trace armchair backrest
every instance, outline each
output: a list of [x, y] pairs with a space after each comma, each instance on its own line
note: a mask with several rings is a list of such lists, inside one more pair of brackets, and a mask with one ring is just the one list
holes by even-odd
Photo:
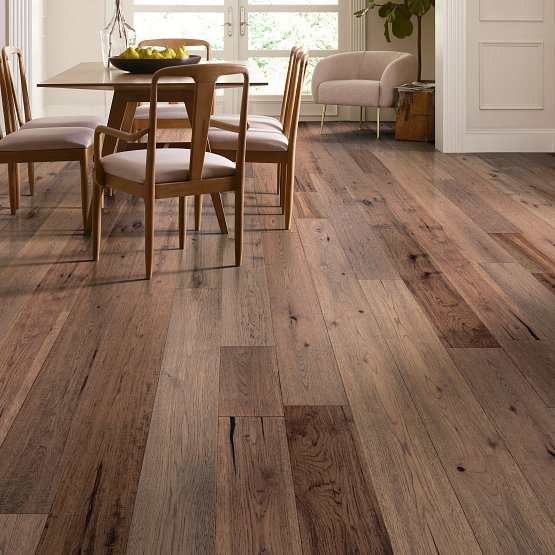
[[150, 39], [141, 41], [138, 45], [138, 47], [155, 46], [170, 48], [176, 50], [182, 46], [199, 46], [205, 48], [206, 52], [206, 60], [211, 60], [211, 46], [209, 42], [203, 39], [181, 38], [161, 38], [157, 39]]
[[205, 156], [207, 148], [213, 97], [216, 89], [216, 80], [227, 75], [243, 75], [243, 80], [238, 139], [238, 147], [236, 153], [236, 173], [242, 182], [244, 171], [244, 165], [246, 145], [247, 113], [249, 89], [249, 72], [247, 67], [239, 64], [223, 63], [174, 66], [159, 70], [153, 76], [150, 96], [149, 129], [147, 152], [147, 160], [145, 185], [154, 189], [158, 89], [160, 82], [165, 77], [190, 77], [194, 82], [193, 104], [188, 107], [192, 130], [190, 164], [188, 181], [201, 180]]

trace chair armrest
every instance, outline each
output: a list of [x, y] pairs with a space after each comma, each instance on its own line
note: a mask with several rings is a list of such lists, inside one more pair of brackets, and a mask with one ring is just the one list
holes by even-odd
[[[312, 79], [311, 90], [314, 102], [319, 104], [319, 88], [321, 84], [327, 81], [340, 80], [356, 79], [360, 62], [365, 52], [348, 52], [333, 55], [320, 59], [314, 69]], [[341, 99], [337, 99], [339, 105]]]
[[[234, 124], [220, 120], [216, 117], [210, 117], [210, 126], [218, 128], [223, 130], [232, 132], [239, 133], [240, 129], [239, 125]], [[251, 126], [247, 120], [247, 130]]]
[[135, 142], [149, 132], [149, 128], [143, 129], [135, 133], [130, 133], [119, 130], [105, 126], [101, 125], [95, 129], [95, 137], [101, 135], [106, 135], [129, 142]]
[[385, 107], [393, 106], [394, 100], [394, 88], [403, 84], [415, 81], [418, 75], [418, 65], [417, 58], [411, 54], [404, 54], [390, 63], [385, 69], [380, 80], [380, 106]]

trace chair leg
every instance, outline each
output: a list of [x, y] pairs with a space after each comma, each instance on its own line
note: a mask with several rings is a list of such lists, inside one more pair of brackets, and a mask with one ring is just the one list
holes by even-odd
[[93, 260], [96, 261], [99, 259], [100, 244], [101, 238], [101, 214], [102, 208], [103, 186], [94, 183], [93, 186], [92, 212], [91, 216], [92, 222], [93, 248]]
[[235, 191], [235, 265], [240, 266], [242, 262], [243, 244], [243, 222], [244, 200], [244, 196], [243, 185], [240, 189]]
[[277, 167], [277, 183], [276, 194], [278, 194], [279, 195], [281, 191], [281, 179], [282, 168], [280, 164], [278, 164]]
[[152, 278], [153, 256], [154, 230], [154, 199], [150, 198], [145, 198], [145, 255], [146, 279], [150, 280]]
[[362, 129], [363, 115], [363, 108], [364, 107], [360, 106], [359, 111], [359, 129]]
[[285, 207], [284, 211], [285, 217], [285, 229], [290, 230], [291, 226], [294, 197], [294, 179], [295, 163], [293, 159], [287, 165], [287, 173], [286, 182], [284, 187], [286, 192], [285, 195]]
[[327, 106], [324, 103], [322, 111], [321, 126], [320, 134], [323, 134], [323, 131], [325, 118]]
[[80, 166], [81, 188], [81, 197], [82, 211], [83, 225], [86, 232], [87, 224], [87, 220], [89, 205], [88, 180], [88, 155], [86, 151], [83, 151], [81, 155]]
[[202, 215], [203, 199], [202, 195], [195, 195], [195, 230], [198, 231], [200, 230], [202, 222]]
[[287, 176], [287, 164], [279, 164], [280, 169], [280, 201], [281, 213], [284, 214], [286, 198], [286, 190], [287, 184], [286, 186]]
[[10, 204], [11, 214], [15, 215], [17, 208], [17, 186], [16, 182], [17, 178], [15, 170], [15, 164], [11, 163], [8, 166], [8, 174], [9, 190]]
[[185, 243], [187, 220], [187, 196], [183, 197], [179, 197], [179, 247], [182, 251], [185, 247]]
[[16, 189], [16, 208], [18, 209], [20, 208], [21, 190], [21, 178], [20, 173], [19, 164], [16, 163], [14, 166], [15, 183]]
[[380, 138], [380, 107], [377, 107], [377, 138]]
[[225, 215], [221, 195], [218, 193], [212, 193], [211, 196], [212, 200], [215, 210], [220, 229], [221, 233], [226, 234], [228, 233], [228, 230]]
[[32, 163], [28, 163], [28, 176], [29, 186], [30, 196], [34, 196], [35, 190], [35, 181], [34, 164]]

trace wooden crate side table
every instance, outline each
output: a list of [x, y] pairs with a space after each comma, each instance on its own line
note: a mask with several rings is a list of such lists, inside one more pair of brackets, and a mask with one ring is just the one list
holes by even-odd
[[395, 136], [396, 140], [423, 141], [433, 141], [435, 138], [435, 89], [432, 87], [424, 88], [420, 90], [403, 90], [404, 86], [397, 89], [397, 112]]

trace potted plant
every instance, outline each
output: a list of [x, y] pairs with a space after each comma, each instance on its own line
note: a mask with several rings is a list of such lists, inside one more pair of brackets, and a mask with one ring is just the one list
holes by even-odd
[[422, 55], [422, 18], [435, 4], [435, 0], [405, 0], [402, 2], [393, 2], [389, 1], [383, 4], [379, 4], [373, 0], [367, 0], [367, 7], [354, 13], [355, 17], [362, 17], [368, 12], [376, 7], [379, 8], [378, 12], [379, 16], [385, 19], [384, 25], [385, 29], [384, 34], [387, 41], [391, 43], [391, 33], [397, 38], [402, 39], [412, 35], [414, 27], [411, 20], [414, 15], [417, 19], [418, 42], [418, 80], [421, 81]]

